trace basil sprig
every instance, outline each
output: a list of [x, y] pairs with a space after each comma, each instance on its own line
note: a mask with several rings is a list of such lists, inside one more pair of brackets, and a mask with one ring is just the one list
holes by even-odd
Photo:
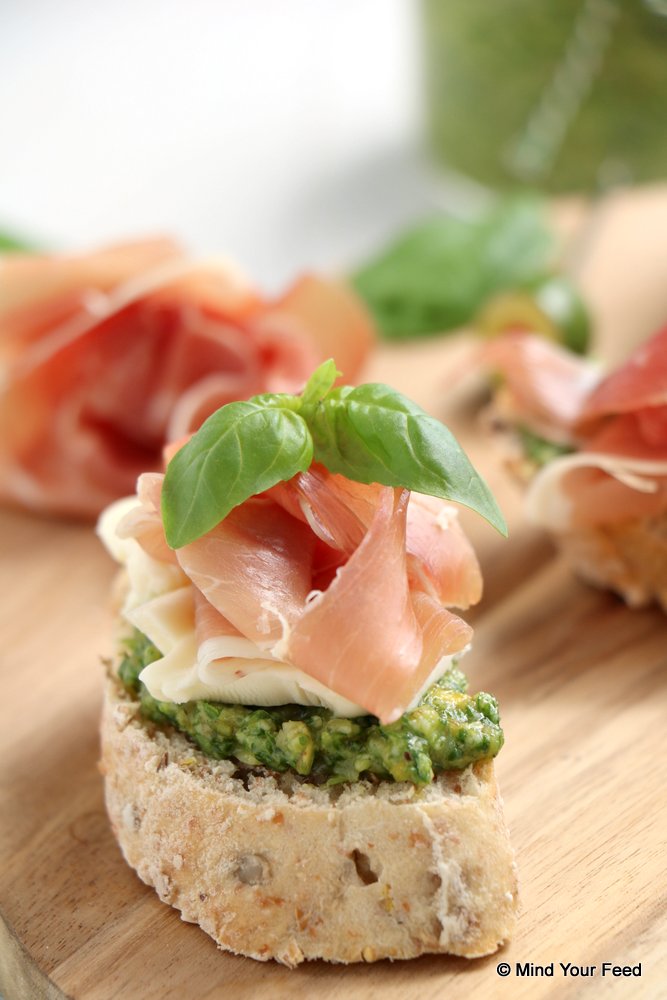
[[31, 252], [34, 253], [39, 252], [37, 246], [31, 243], [9, 231], [0, 230], [0, 253], [12, 253], [16, 252], [23, 253]]
[[469, 323], [484, 304], [499, 292], [519, 288], [542, 277], [551, 270], [555, 254], [555, 238], [548, 224], [544, 204], [532, 195], [503, 198], [486, 211], [471, 219], [462, 219], [447, 215], [432, 216], [411, 228], [353, 275], [353, 283], [372, 313], [382, 337], [392, 340], [405, 339], [452, 330]]
[[244, 500], [308, 469], [313, 459], [355, 481], [402, 487], [461, 503], [477, 512], [504, 535], [507, 531], [504, 518], [483, 479], [477, 473], [449, 429], [405, 397], [382, 383], [332, 388], [338, 373], [331, 359], [314, 371], [301, 396], [269, 393], [221, 407], [176, 454], [167, 467], [162, 494], [162, 510], [167, 542], [176, 549], [206, 534]]

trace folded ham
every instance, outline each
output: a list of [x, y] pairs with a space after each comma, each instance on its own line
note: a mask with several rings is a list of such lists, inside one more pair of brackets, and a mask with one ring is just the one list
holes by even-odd
[[355, 483], [314, 464], [310, 470], [240, 505], [203, 537], [173, 552], [164, 542], [160, 512], [161, 475], [141, 476], [138, 491], [140, 504], [125, 515], [116, 532], [123, 538], [134, 538], [152, 558], [178, 566], [193, 597], [196, 647], [235, 638], [254, 650], [255, 657], [279, 660], [300, 670], [336, 693], [387, 723], [399, 717], [421, 692], [441, 660], [466, 648], [473, 629], [446, 606], [467, 607], [481, 597], [481, 576], [475, 554], [457, 522], [455, 508], [439, 499], [411, 494], [407, 490]]
[[0, 362], [4, 368], [0, 388], [0, 498], [38, 510], [92, 517], [112, 500], [131, 491], [140, 472], [161, 467], [162, 446], [198, 428], [205, 418], [225, 403], [261, 392], [298, 391], [317, 363], [332, 355], [348, 381], [354, 380], [373, 342], [373, 331], [362, 305], [346, 286], [312, 276], [303, 277], [280, 299], [264, 302], [230, 264], [216, 260], [194, 262], [173, 242], [161, 239], [122, 245], [85, 256], [0, 256]]
[[528, 512], [534, 519], [556, 532], [618, 524], [634, 519], [658, 516], [667, 512], [667, 327], [640, 346], [624, 364], [604, 378], [596, 365], [534, 335], [514, 332], [486, 347], [484, 360], [503, 375], [500, 404], [504, 417], [554, 442], [568, 442], [573, 453], [553, 460], [534, 477], [527, 495]]
[[481, 362], [503, 376], [503, 385], [497, 389], [502, 395], [502, 405], [507, 408], [507, 416], [530, 425], [537, 432], [543, 428], [551, 439], [569, 435], [579, 416], [586, 398], [599, 379], [599, 368], [590, 361], [543, 337], [515, 330], [490, 341], [481, 350]]

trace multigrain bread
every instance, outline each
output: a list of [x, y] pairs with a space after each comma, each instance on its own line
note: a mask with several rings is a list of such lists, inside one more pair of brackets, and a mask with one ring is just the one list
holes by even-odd
[[341, 963], [413, 958], [425, 953], [448, 953], [473, 958], [494, 952], [512, 934], [517, 912], [516, 872], [491, 760], [479, 762], [462, 771], [445, 773], [425, 788], [390, 781], [321, 788], [286, 775], [241, 769], [232, 761], [211, 761], [177, 732], [158, 730], [139, 716], [139, 706], [111, 674], [107, 682], [102, 723], [102, 758], [106, 803], [112, 826], [125, 858], [145, 883], [154, 886], [161, 899], [180, 910], [182, 919], [199, 924], [225, 950], [262, 960], [275, 959], [290, 967], [315, 957]]
[[556, 541], [576, 573], [587, 582], [599, 587], [611, 589], [623, 597], [630, 607], [642, 607], [656, 601], [667, 611], [667, 515], [657, 517], [634, 519], [616, 524], [574, 529], [558, 535]]

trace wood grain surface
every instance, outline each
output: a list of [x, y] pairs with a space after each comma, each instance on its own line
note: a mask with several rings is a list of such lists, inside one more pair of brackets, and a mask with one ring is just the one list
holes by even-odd
[[[496, 766], [519, 867], [522, 909], [515, 940], [495, 956], [475, 961], [443, 957], [345, 967], [309, 962], [295, 971], [224, 954], [198, 928], [185, 924], [124, 863], [107, 824], [97, 766], [102, 657], [111, 651], [107, 596], [114, 569], [89, 527], [7, 511], [0, 513], [0, 681], [0, 988], [6, 1000], [112, 1000], [185, 1000], [360, 997], [388, 1000], [626, 997], [658, 1000], [667, 996], [667, 766], [663, 744], [667, 717], [667, 618], [657, 610], [630, 611], [613, 596], [589, 589], [572, 578], [545, 538], [521, 522], [520, 499], [472, 419], [475, 387], [446, 388], [446, 374], [466, 355], [466, 341], [460, 338], [379, 351], [366, 375], [391, 382], [451, 424], [489, 480], [508, 516], [512, 536], [506, 543], [482, 524], [466, 518], [482, 560], [487, 593], [474, 615], [475, 645], [464, 666], [475, 688], [491, 689], [500, 699], [506, 741]], [[600, 319], [599, 352], [617, 359], [667, 316], [664, 270], [667, 194], [650, 191], [617, 197], [582, 271], [582, 280]], [[641, 967], [641, 978], [601, 977], [602, 962]], [[516, 963], [554, 964], [554, 977], [516, 977]], [[564, 977], [559, 962], [598, 967], [593, 978]], [[502, 979], [495, 970], [499, 961], [511, 964], [511, 975]], [[656, 258], [656, 225], [664, 243]]]

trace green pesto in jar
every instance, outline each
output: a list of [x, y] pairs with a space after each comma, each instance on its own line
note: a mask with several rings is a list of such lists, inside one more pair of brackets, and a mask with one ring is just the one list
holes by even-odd
[[609, 184], [647, 181], [663, 177], [667, 160], [665, 105], [667, 98], [667, 3], [663, 0], [451, 0], [422, 0], [426, 103], [431, 146], [442, 164], [492, 187], [508, 188], [527, 183], [551, 192], [594, 191]]
[[328, 709], [293, 704], [268, 708], [234, 705], [201, 699], [181, 704], [154, 700], [138, 676], [147, 663], [160, 659], [161, 653], [141, 632], [137, 632], [126, 641], [118, 675], [125, 688], [139, 699], [142, 716], [158, 725], [171, 726], [185, 734], [207, 756], [218, 759], [232, 759], [249, 766], [262, 766], [277, 772], [293, 771], [314, 782], [331, 785], [372, 776], [385, 780], [408, 781], [420, 786], [428, 783], [442, 771], [459, 770], [476, 761], [493, 758], [499, 751], [504, 741], [496, 699], [483, 692], [467, 695], [467, 680], [460, 670], [452, 667], [424, 696], [418, 706], [390, 725], [381, 725], [375, 717], [338, 718]]

